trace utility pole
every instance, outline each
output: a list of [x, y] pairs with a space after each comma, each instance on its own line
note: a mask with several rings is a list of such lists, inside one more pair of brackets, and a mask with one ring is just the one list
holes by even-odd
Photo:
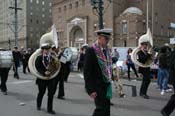
[[146, 4], [147, 8], [147, 12], [146, 19], [147, 19], [146, 23], [147, 31], [149, 27], [149, 0], [147, 0], [147, 6]]
[[99, 24], [99, 29], [103, 29], [104, 28], [103, 21], [103, 9], [104, 9], [103, 5], [103, 1], [101, 0], [91, 0], [91, 5], [92, 5], [94, 10], [96, 10], [98, 14]]
[[17, 0], [15, 0], [15, 6], [8, 7], [10, 8], [8, 9], [13, 9], [15, 12], [15, 17], [14, 15], [15, 21], [15, 32], [14, 30], [15, 36], [15, 46], [19, 47], [18, 46], [18, 10], [22, 10], [22, 8], [18, 8], [17, 4]]

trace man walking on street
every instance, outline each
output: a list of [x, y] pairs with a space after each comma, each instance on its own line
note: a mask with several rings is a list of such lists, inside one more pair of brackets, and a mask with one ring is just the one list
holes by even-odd
[[112, 58], [110, 55], [110, 51], [107, 45], [109, 42], [112, 31], [112, 29], [103, 29], [96, 31], [98, 38], [97, 36], [97, 41], [94, 43], [93, 43], [92, 47], [91, 47], [86, 50], [85, 57], [84, 66], [84, 70], [85, 88], [87, 92], [92, 99], [94, 99], [95, 105], [96, 107], [94, 111], [93, 116], [110, 116], [110, 100], [112, 97], [112, 87], [111, 83], [112, 71]]

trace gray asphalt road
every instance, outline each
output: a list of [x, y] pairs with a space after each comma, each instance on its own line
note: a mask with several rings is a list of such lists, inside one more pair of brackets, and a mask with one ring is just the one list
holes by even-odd
[[[46, 111], [47, 97], [47, 93], [44, 97], [44, 98], [41, 111], [37, 111], [36, 108], [36, 103], [37, 87], [35, 84], [35, 79], [32, 75], [28, 74], [24, 75], [20, 69], [20, 80], [17, 80], [13, 78], [13, 72], [11, 71], [9, 75], [8, 84], [7, 82], [8, 90], [8, 95], [4, 95], [0, 93], [0, 116], [50, 116]], [[140, 96], [134, 97], [131, 96], [132, 92], [130, 87], [124, 86], [124, 90], [127, 96], [126, 98], [119, 98], [117, 94], [113, 88], [113, 97], [112, 101], [115, 105], [111, 107], [111, 116], [161, 116], [160, 111], [160, 110], [165, 104], [169, 98], [172, 93], [167, 93], [163, 96], [160, 95], [160, 91], [156, 89], [156, 84], [154, 83], [153, 82], [149, 88], [149, 91], [150, 99], [148, 100], [138, 97]], [[94, 108], [94, 104], [92, 99], [87, 95], [84, 89], [84, 85], [83, 76], [79, 73], [71, 73], [69, 79], [68, 83], [65, 83], [65, 100], [60, 100], [56, 98], [57, 93], [56, 93], [54, 101], [54, 109], [57, 113], [56, 116], [91, 116], [92, 113]], [[137, 86], [137, 92], [139, 92], [140, 82], [141, 81], [132, 81], [122, 80], [123, 83]], [[172, 115], [172, 116], [175, 115], [175, 111]]]

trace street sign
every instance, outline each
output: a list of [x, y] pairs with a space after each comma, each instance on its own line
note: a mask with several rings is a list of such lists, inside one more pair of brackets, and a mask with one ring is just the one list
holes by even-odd
[[175, 44], [175, 38], [170, 38], [170, 44]]

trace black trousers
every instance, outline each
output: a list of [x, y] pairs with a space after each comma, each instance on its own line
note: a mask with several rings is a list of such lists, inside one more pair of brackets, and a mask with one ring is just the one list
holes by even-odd
[[15, 78], [19, 79], [18, 68], [18, 64], [16, 62], [13, 67], [14, 73], [14, 78]]
[[65, 96], [64, 87], [64, 79], [62, 78], [59, 79], [59, 84], [58, 97], [62, 97]]
[[58, 82], [59, 84], [58, 97], [63, 97], [65, 95], [64, 90], [64, 81], [65, 75], [66, 65], [63, 63], [61, 63], [61, 67], [60, 71], [56, 77], [54, 78], [55, 80], [55, 85], [54, 93], [55, 95], [55, 91], [56, 93]]
[[168, 116], [172, 113], [175, 108], [175, 93], [174, 96], [173, 94], [168, 102], [162, 110], [163, 111], [168, 115], [166, 116]]
[[132, 69], [137, 77], [138, 77], [138, 75], [134, 64], [127, 64], [128, 70], [128, 78], [130, 81], [130, 68], [132, 68]]
[[143, 95], [147, 95], [147, 91], [150, 83], [150, 74], [148, 73], [144, 73], [143, 76], [143, 78], [140, 90], [140, 95], [142, 96]]
[[107, 99], [106, 96], [106, 88], [105, 87], [103, 88], [99, 87], [98, 91], [97, 92], [97, 96], [94, 101], [95, 101], [95, 105], [96, 107], [92, 116], [110, 116], [110, 99]]
[[59, 83], [58, 96], [56, 97], [61, 97], [65, 96], [64, 87], [64, 81], [63, 76], [62, 78], [60, 74], [59, 76], [55, 77], [55, 84], [54, 95], [55, 93], [56, 92], [58, 83]]
[[54, 79], [48, 80], [37, 79], [36, 83], [38, 86], [38, 90], [39, 90], [37, 98], [37, 107], [41, 108], [39, 107], [41, 107], [43, 97], [45, 93], [46, 89], [48, 89], [48, 94], [47, 109], [48, 111], [52, 111], [53, 109], [53, 98], [54, 94], [55, 80]]
[[64, 72], [63, 76], [64, 74], [64, 81], [66, 81], [67, 83], [70, 72], [70, 64], [66, 63], [64, 66], [64, 70], [65, 68]]
[[23, 73], [26, 73], [26, 69], [28, 65], [28, 61], [22, 61], [23, 69]]
[[0, 73], [1, 83], [0, 87], [2, 92], [6, 92], [7, 90], [6, 81], [7, 83], [8, 75], [10, 68], [0, 68]]

